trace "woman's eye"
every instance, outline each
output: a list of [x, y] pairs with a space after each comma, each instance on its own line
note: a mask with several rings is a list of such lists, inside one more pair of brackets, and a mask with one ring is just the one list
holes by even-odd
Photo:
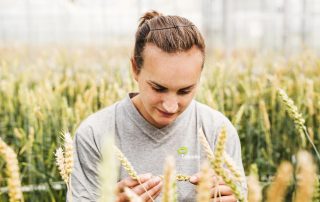
[[189, 94], [191, 91], [189, 90], [182, 90], [184, 91], [179, 91], [178, 94], [183, 95]]
[[167, 89], [160, 88], [152, 87], [153, 90], [157, 92], [165, 92], [166, 90]]

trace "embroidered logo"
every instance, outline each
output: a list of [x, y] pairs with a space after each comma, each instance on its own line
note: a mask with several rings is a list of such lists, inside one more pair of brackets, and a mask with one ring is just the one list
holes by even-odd
[[181, 154], [181, 157], [184, 157], [188, 152], [188, 148], [185, 146], [181, 146], [177, 151], [180, 156]]
[[200, 156], [198, 155], [193, 155], [189, 154], [188, 155], [189, 151], [188, 147], [184, 146], [180, 146], [182, 147], [178, 148], [177, 152], [179, 157], [185, 160], [199, 160], [200, 158]]

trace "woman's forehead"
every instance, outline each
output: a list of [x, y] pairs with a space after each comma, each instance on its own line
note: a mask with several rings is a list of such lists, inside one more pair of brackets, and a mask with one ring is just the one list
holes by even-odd
[[[143, 66], [141, 69], [141, 74], [147, 75], [148, 79], [160, 84], [170, 83], [174, 82], [184, 86], [191, 85], [196, 82], [199, 78], [201, 73], [203, 60], [200, 50], [194, 49], [187, 52], [176, 54], [169, 54], [162, 51], [156, 50], [146, 53], [144, 60]], [[150, 47], [150, 50], [154, 49]]]

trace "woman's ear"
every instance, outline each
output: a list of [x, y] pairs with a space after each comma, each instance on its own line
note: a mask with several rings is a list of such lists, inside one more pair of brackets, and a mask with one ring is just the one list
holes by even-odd
[[135, 61], [134, 57], [131, 57], [130, 62], [131, 60], [131, 68], [133, 76], [133, 78], [137, 81], [138, 80], [138, 76], [139, 72], [136, 61]]

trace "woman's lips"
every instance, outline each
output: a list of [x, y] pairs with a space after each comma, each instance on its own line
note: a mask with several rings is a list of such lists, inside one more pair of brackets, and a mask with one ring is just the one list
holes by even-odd
[[164, 116], [169, 117], [173, 116], [175, 113], [168, 113], [161, 110], [157, 109], [160, 114]]

